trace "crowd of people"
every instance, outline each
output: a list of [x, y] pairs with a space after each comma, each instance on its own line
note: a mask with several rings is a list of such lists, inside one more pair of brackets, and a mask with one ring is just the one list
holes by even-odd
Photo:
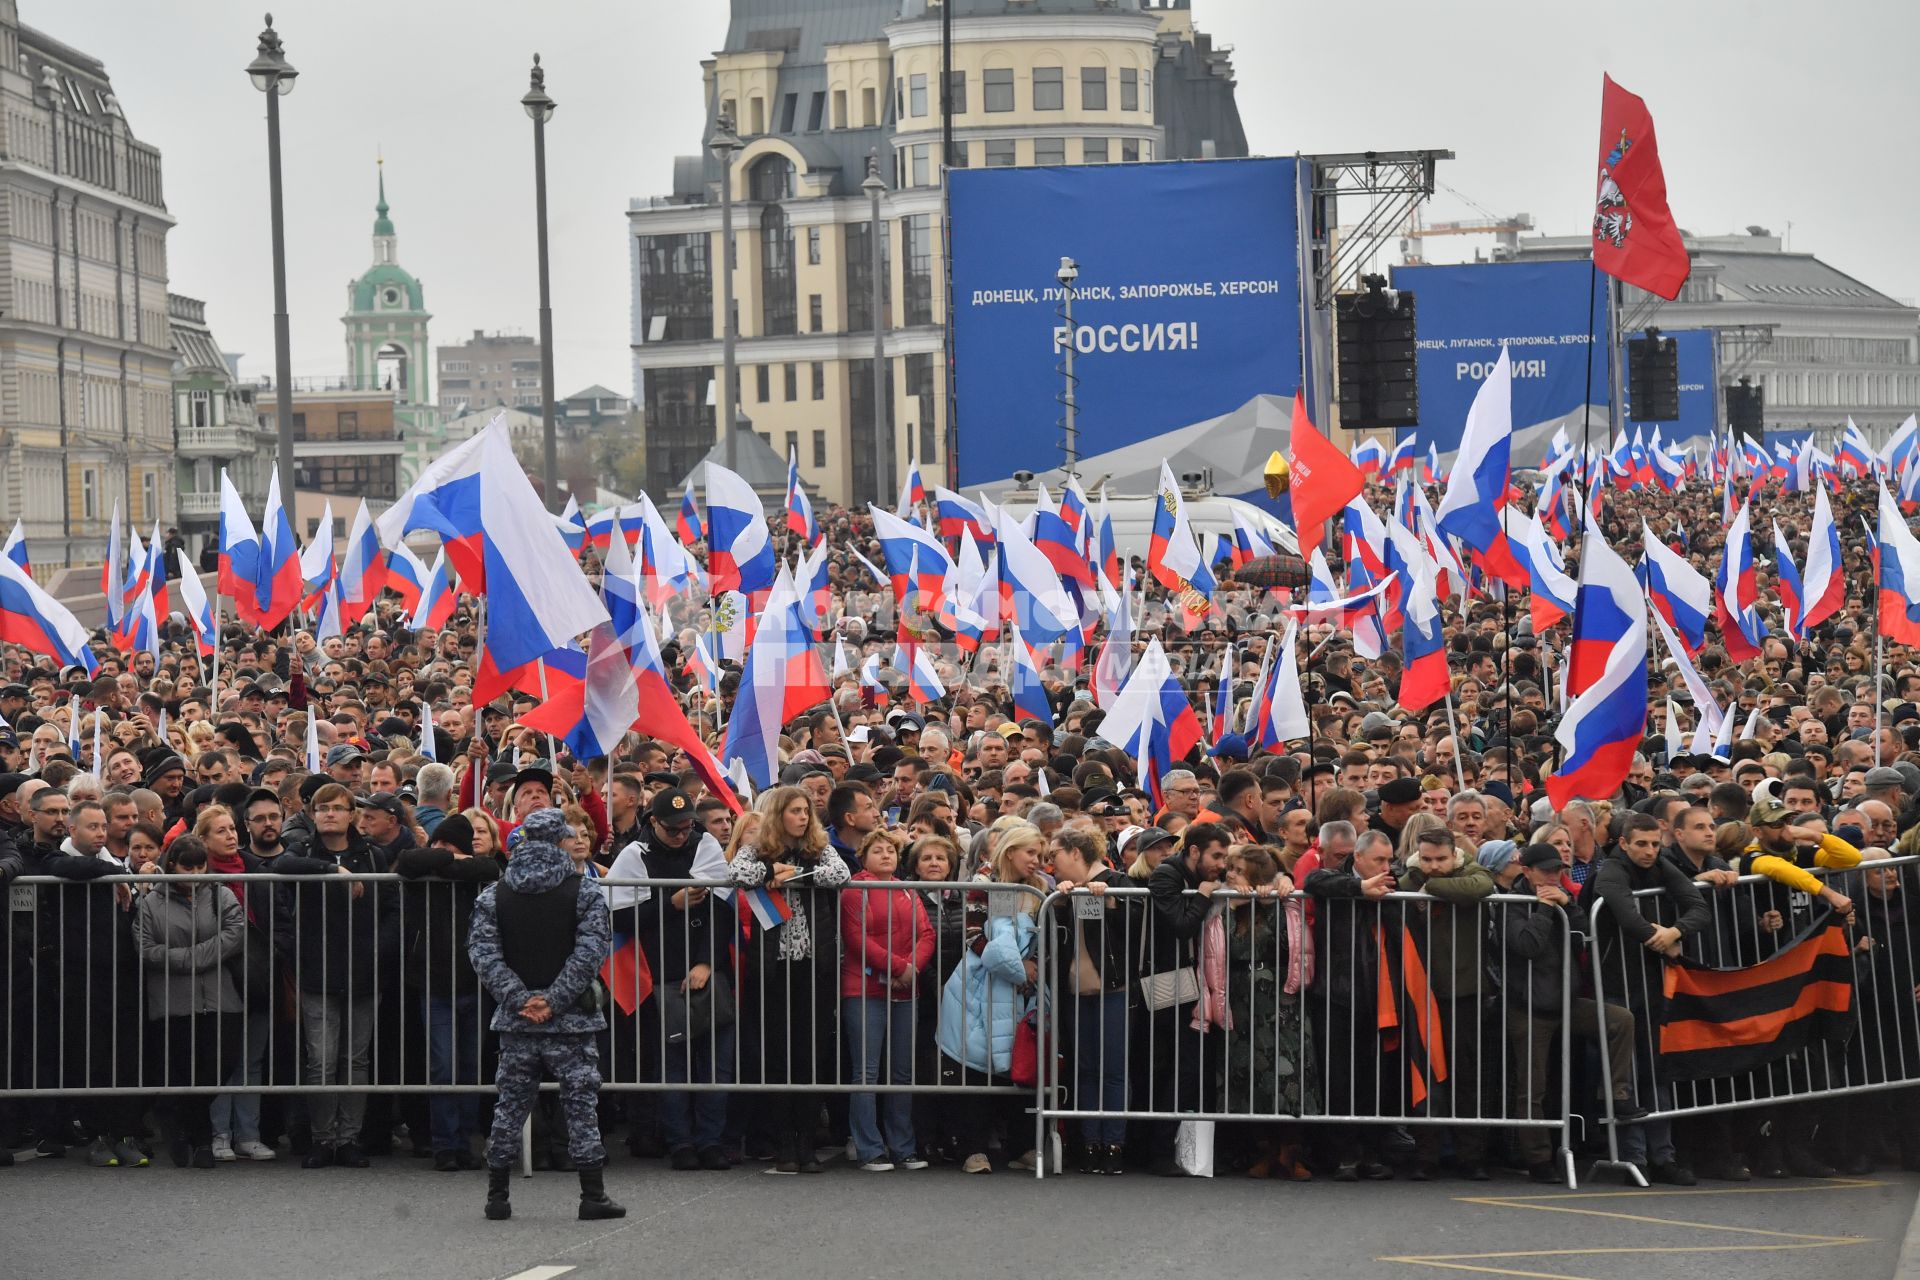
[[[577, 760], [519, 722], [536, 694], [472, 705], [476, 619], [462, 607], [443, 632], [407, 632], [387, 605], [342, 636], [226, 632], [216, 683], [177, 624], [158, 657], [99, 645], [97, 676], [7, 647], [0, 710], [0, 882], [7, 882], [0, 1151], [79, 1156], [98, 1168], [296, 1159], [316, 1170], [415, 1155], [443, 1172], [478, 1168], [498, 1044], [497, 995], [484, 979], [491, 909], [474, 910], [533, 829], [562, 849], [611, 910], [598, 1057], [612, 1086], [597, 1107], [534, 1105], [536, 1160], [566, 1168], [602, 1142], [677, 1169], [818, 1173], [834, 1152], [862, 1170], [1033, 1168], [1043, 1148], [1032, 1114], [1035, 1074], [1055, 1088], [1073, 1166], [1089, 1174], [1192, 1171], [1186, 1114], [1218, 1118], [1215, 1169], [1283, 1179], [1487, 1178], [1500, 1167], [1558, 1182], [1563, 1133], [1585, 1154], [1613, 1150], [1658, 1184], [1920, 1167], [1920, 1072], [1920, 944], [1904, 906], [1920, 888], [1920, 845], [1920, 666], [1898, 645], [1876, 655], [1865, 489], [1839, 494], [1848, 598], [1839, 613], [1798, 644], [1775, 636], [1744, 665], [1710, 643], [1697, 662], [1717, 700], [1745, 724], [1725, 755], [1693, 752], [1656, 732], [1685, 690], [1671, 660], [1652, 672], [1648, 738], [1617, 795], [1555, 807], [1546, 798], [1566, 628], [1533, 634], [1525, 597], [1470, 596], [1446, 611], [1451, 698], [1415, 714], [1396, 704], [1397, 655], [1362, 660], [1337, 626], [1308, 626], [1301, 649], [1312, 734], [1281, 752], [1249, 750], [1245, 710], [1157, 779], [1107, 739], [1088, 671], [1048, 667], [1049, 717], [1014, 714], [1002, 667], [946, 655], [941, 699], [915, 703], [902, 672], [837, 679], [833, 699], [784, 726], [779, 782], [738, 810], [642, 723], [608, 758]], [[1734, 1079], [1679, 1079], [1663, 1069], [1668, 967], [1754, 965], [1832, 921], [1843, 926], [1853, 969], [1852, 1028]], [[1157, 634], [1204, 709], [1229, 644], [1245, 692], [1284, 613], [1273, 595], [1225, 576], [1207, 622]], [[872, 526], [830, 511], [830, 634], [861, 657], [893, 649], [885, 594], [857, 563]], [[1643, 524], [1712, 577], [1724, 531], [1688, 495], [1615, 493], [1599, 528], [1617, 547], [1636, 545]], [[714, 736], [738, 691], [737, 667], [710, 688], [686, 663], [701, 619], [682, 613], [665, 662], [692, 723]], [[1804, 537], [1804, 498], [1767, 492], [1764, 508]], [[1707, 1100], [1753, 1105], [1666, 1118]]]

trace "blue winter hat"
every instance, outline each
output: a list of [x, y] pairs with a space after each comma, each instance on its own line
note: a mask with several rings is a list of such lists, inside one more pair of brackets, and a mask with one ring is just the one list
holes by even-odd
[[1497, 875], [1511, 862], [1517, 850], [1516, 842], [1509, 840], [1501, 839], [1484, 842], [1479, 848], [1476, 857], [1478, 863], [1492, 874]]

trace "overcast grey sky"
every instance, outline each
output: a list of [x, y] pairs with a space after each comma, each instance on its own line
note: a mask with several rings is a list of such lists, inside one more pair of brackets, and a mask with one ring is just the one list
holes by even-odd
[[[1544, 233], [1578, 233], [1591, 215], [1602, 70], [1650, 102], [1678, 221], [1693, 232], [1726, 232], [1761, 223], [1888, 294], [1920, 298], [1920, 96], [1911, 59], [1920, 45], [1920, 6], [1909, 0], [1674, 0], [1576, 4], [1555, 0], [1376, 0], [1364, 6], [1283, 4], [1275, 0], [1194, 0], [1197, 23], [1234, 51], [1240, 109], [1256, 153], [1445, 147], [1459, 156], [1440, 168], [1444, 184], [1494, 213], [1530, 212]], [[343, 372], [344, 285], [369, 263], [376, 151], [383, 150], [403, 264], [423, 280], [437, 344], [479, 329], [537, 331], [530, 124], [518, 106], [531, 53], [542, 52], [559, 110], [548, 131], [557, 379], [562, 396], [595, 381], [629, 393], [626, 200], [669, 190], [672, 155], [695, 149], [701, 121], [699, 61], [722, 42], [724, 1], [294, 0], [273, 10], [300, 81], [283, 105], [294, 373], [301, 376]], [[206, 299], [215, 333], [249, 373], [270, 371], [272, 323], [263, 101], [245, 79], [261, 8], [231, 0], [20, 0], [21, 20], [104, 60], [136, 135], [164, 150], [173, 290]], [[1442, 190], [1428, 208], [1434, 219], [1480, 216], [1473, 206]], [[1477, 241], [1434, 242], [1434, 261], [1470, 253]]]

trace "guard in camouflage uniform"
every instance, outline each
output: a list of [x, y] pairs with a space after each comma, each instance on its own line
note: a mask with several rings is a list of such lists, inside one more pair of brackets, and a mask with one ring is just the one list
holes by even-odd
[[559, 809], [534, 811], [519, 826], [504, 879], [479, 893], [472, 914], [468, 953], [474, 969], [497, 1003], [491, 1025], [500, 1034], [496, 1109], [486, 1157], [490, 1177], [485, 1217], [495, 1220], [510, 1218], [509, 1177], [521, 1151], [522, 1127], [538, 1095], [543, 1065], [558, 1083], [569, 1134], [569, 1152], [580, 1176], [580, 1219], [623, 1218], [626, 1209], [607, 1198], [603, 1178], [604, 1152], [597, 1120], [597, 1096], [601, 1084], [596, 1036], [606, 1026], [593, 985], [611, 942], [610, 918], [601, 889], [577, 873], [561, 844], [571, 832]]

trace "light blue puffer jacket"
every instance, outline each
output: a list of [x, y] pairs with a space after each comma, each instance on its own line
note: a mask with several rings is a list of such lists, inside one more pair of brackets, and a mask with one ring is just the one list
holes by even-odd
[[1008, 1074], [1017, 1025], [1034, 1003], [1020, 991], [1028, 979], [1022, 962], [1033, 955], [1036, 925], [1030, 915], [991, 916], [984, 927], [985, 947], [978, 956], [969, 948], [944, 987], [936, 1041], [944, 1055], [972, 1070], [1002, 1076]]

